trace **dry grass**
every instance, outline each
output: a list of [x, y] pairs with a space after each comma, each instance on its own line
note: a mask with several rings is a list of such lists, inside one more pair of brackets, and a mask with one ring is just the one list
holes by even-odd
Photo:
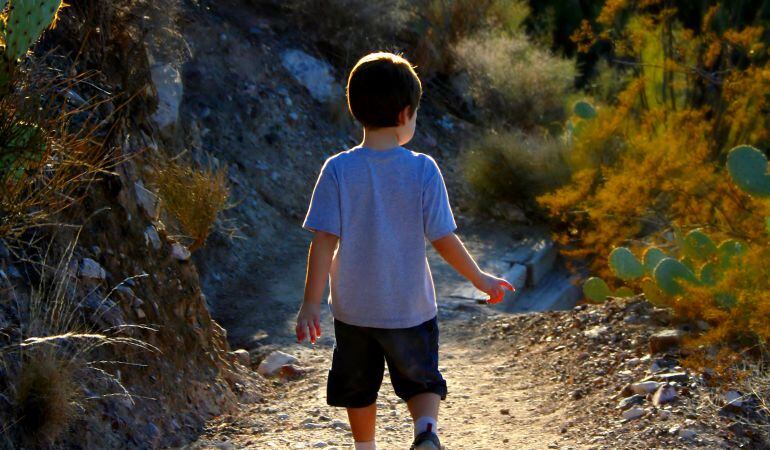
[[177, 220], [183, 233], [193, 241], [188, 247], [192, 251], [203, 246], [220, 213], [228, 207], [229, 193], [226, 167], [216, 169], [210, 168], [199, 170], [184, 162], [177, 160], [171, 160], [156, 168], [152, 181], [157, 187], [162, 206]]
[[72, 378], [72, 370], [68, 362], [57, 356], [55, 352], [46, 351], [26, 355], [17, 382], [15, 404], [16, 420], [22, 434], [33, 444], [54, 442], [61, 432], [65, 430], [69, 424], [74, 410], [74, 401], [76, 397], [76, 388]]
[[68, 107], [65, 95], [81, 83], [88, 82], [85, 76], [71, 77], [40, 73], [33, 68], [27, 76], [33, 80], [20, 84], [18, 91], [0, 97], [0, 238], [13, 243], [31, 229], [57, 223], [62, 212], [82, 199], [91, 185], [120, 161], [108, 152], [97, 136], [101, 134], [104, 120], [97, 117], [96, 110], [106, 99], [95, 101], [79, 107]]
[[501, 201], [513, 204], [532, 207], [536, 196], [563, 184], [570, 180], [570, 171], [567, 159], [568, 146], [562, 141], [546, 135], [527, 134], [517, 131], [500, 133], [490, 132], [479, 140], [471, 142], [465, 149], [463, 165], [466, 177], [482, 203], [482, 208], [488, 208]]
[[462, 40], [456, 45], [457, 64], [470, 74], [472, 82], [471, 93], [482, 110], [486, 121], [524, 128], [531, 128], [538, 125], [549, 125], [564, 118], [564, 98], [573, 85], [575, 74], [574, 61], [556, 56], [532, 43], [524, 34], [502, 35], [479, 34]]
[[[55, 440], [71, 423], [77, 407], [87, 400], [118, 395], [133, 401], [132, 396], [114, 373], [114, 367], [125, 362], [104, 355], [121, 355], [121, 349], [129, 348], [153, 351], [158, 349], [131, 335], [136, 328], [151, 330], [151, 328], [125, 325], [97, 331], [86, 319], [79, 307], [81, 300], [78, 296], [77, 280], [70, 271], [75, 245], [74, 241], [57, 255], [52, 243], [40, 262], [26, 261], [35, 267], [39, 281], [34, 285], [28, 297], [28, 303], [23, 301], [28, 296], [18, 296], [11, 292], [11, 298], [15, 298], [22, 313], [18, 326], [21, 334], [19, 341], [0, 348], [0, 364], [8, 379], [17, 381], [9, 386], [10, 392], [2, 393], [14, 403], [14, 421], [4, 426], [3, 433], [10, 441], [35, 446], [54, 445]], [[79, 386], [90, 381], [98, 381], [108, 392], [96, 397], [85, 398]], [[99, 351], [109, 347], [109, 352]], [[109, 295], [101, 301], [108, 301]]]

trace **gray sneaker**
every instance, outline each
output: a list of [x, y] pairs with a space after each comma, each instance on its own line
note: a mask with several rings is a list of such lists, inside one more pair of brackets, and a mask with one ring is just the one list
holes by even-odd
[[409, 450], [442, 450], [445, 448], [441, 446], [438, 436], [429, 429], [419, 434], [418, 434]]

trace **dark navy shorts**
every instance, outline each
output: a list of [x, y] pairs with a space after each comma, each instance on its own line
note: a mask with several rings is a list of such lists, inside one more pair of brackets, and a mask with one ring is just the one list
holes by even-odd
[[405, 401], [418, 394], [425, 393], [434, 393], [445, 399], [447, 392], [446, 383], [438, 369], [438, 340], [439, 334], [436, 316], [434, 318], [414, 327], [398, 329], [386, 329], [354, 326], [335, 320], [335, 344], [331, 369], [329, 373], [327, 387], [327, 403], [332, 406], [355, 408], [368, 406], [376, 401], [384, 372], [384, 363], [387, 362], [392, 384], [396, 394]]

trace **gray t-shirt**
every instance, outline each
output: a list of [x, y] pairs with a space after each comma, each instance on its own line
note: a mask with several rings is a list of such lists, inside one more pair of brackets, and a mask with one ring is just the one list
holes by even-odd
[[434, 317], [437, 312], [434, 286], [426, 255], [426, 238], [432, 241], [447, 235], [456, 229], [443, 178], [435, 160], [429, 156], [400, 147], [387, 150], [376, 150], [359, 146], [327, 158], [316, 183], [303, 228], [328, 232], [340, 237], [339, 246], [333, 257], [330, 274], [330, 303], [332, 314], [336, 319], [351, 325], [381, 328], [406, 328], [418, 325]]

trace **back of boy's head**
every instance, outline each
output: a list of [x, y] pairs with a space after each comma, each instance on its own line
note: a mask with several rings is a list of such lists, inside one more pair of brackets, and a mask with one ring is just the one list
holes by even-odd
[[354, 118], [367, 128], [380, 128], [398, 126], [398, 115], [406, 106], [410, 107], [410, 113], [414, 114], [417, 110], [422, 92], [421, 83], [413, 67], [404, 57], [390, 53], [378, 52], [366, 55], [358, 61], [352, 70], [348, 79], [347, 90], [347, 100], [350, 111]]

